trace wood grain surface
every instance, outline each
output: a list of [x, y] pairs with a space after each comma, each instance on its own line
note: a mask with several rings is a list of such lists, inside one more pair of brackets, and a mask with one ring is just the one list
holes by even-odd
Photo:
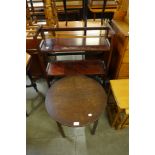
[[63, 125], [75, 127], [78, 126], [84, 126], [90, 123], [92, 123], [99, 119], [100, 114], [101, 115], [105, 108], [107, 101], [107, 97], [105, 92], [103, 88], [98, 82], [91, 78], [89, 78], [85, 76], [68, 76], [66, 77], [61, 79], [55, 82], [50, 88], [47, 93], [45, 103], [47, 111], [52, 118]]

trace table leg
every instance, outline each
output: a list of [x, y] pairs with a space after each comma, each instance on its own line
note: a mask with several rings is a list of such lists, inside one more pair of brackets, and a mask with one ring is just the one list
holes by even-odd
[[92, 135], [94, 135], [98, 124], [98, 120], [97, 119], [94, 123], [93, 128], [91, 132]]
[[112, 127], [114, 127], [116, 124], [116, 122], [118, 118], [120, 113], [119, 114], [119, 110], [116, 114], [112, 123]]
[[66, 137], [64, 133], [63, 129], [60, 123], [58, 122], [56, 122], [60, 132], [62, 136], [62, 137]]
[[120, 126], [121, 129], [125, 127], [124, 126], [128, 120], [129, 119], [129, 115], [126, 115]]
[[27, 74], [30, 80], [31, 84], [32, 85], [28, 85], [25, 87], [33, 87], [36, 91], [37, 93], [38, 91], [37, 86], [35, 82], [33, 80], [30, 73], [28, 71]]

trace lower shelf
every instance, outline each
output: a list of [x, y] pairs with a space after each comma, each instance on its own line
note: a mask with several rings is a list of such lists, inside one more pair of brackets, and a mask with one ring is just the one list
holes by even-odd
[[86, 75], [105, 75], [105, 69], [104, 62], [99, 60], [92, 60], [94, 61], [86, 60], [77, 60], [75, 61], [62, 61], [52, 62], [48, 64], [47, 68], [47, 72], [48, 76], [58, 76], [73, 75], [77, 75], [81, 74]]

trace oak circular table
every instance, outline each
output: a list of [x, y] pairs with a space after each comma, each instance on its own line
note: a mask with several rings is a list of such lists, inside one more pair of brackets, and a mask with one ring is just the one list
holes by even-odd
[[65, 135], [63, 129], [61, 125], [65, 125], [71, 127], [81, 127], [89, 124], [94, 122], [93, 128], [91, 132], [93, 134], [95, 134], [95, 132], [98, 122], [98, 120], [100, 116], [104, 110], [107, 102], [107, 97], [103, 87], [95, 80], [91, 78], [84, 76], [79, 75], [75, 76], [68, 76], [61, 79], [55, 82], [49, 89], [46, 96], [45, 103], [46, 108], [48, 113], [51, 117], [53, 119], [56, 121], [60, 131], [63, 137], [65, 137]]

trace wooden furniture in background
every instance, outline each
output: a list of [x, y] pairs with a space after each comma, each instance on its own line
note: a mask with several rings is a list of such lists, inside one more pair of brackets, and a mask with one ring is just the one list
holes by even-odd
[[94, 14], [94, 21], [96, 17], [97, 12], [98, 13], [100, 13], [104, 14], [104, 12], [115, 12], [118, 6], [117, 1], [113, 0], [89, 0], [88, 7], [90, 11]]
[[40, 30], [41, 26], [27, 26], [26, 33], [26, 51], [30, 56], [31, 54], [31, 59], [32, 63], [30, 65], [29, 69], [29, 73], [30, 73], [32, 78], [34, 79], [38, 79], [39, 78], [44, 77], [42, 67], [41, 69], [41, 64], [39, 58], [39, 54], [40, 54], [39, 50], [39, 46], [42, 39], [40, 35]]
[[95, 80], [91, 78], [89, 78], [85, 76], [68, 76], [66, 77], [61, 79], [55, 82], [49, 89], [46, 96], [45, 103], [47, 111], [52, 118], [56, 121], [60, 131], [63, 137], [65, 137], [65, 135], [61, 126], [61, 124], [64, 125], [71, 127], [80, 127], [85, 126], [94, 122], [95, 122], [92, 130], [91, 133], [94, 134], [97, 126], [98, 120], [100, 116], [103, 112], [105, 108], [107, 100], [106, 94], [102, 86]]
[[29, 69], [29, 73], [30, 73], [33, 80], [35, 80], [39, 78], [45, 78], [47, 82], [47, 83], [49, 86], [46, 73], [45, 68], [45, 67], [47, 64], [45, 57], [45, 55], [42, 55], [40, 52], [39, 46], [42, 39], [38, 39], [37, 37], [32, 39], [27, 39], [26, 42], [26, 51], [30, 56], [31, 54], [32, 63], [30, 65]]
[[38, 47], [41, 41], [42, 40], [28, 39], [26, 41], [26, 52], [31, 55], [32, 59], [31, 57], [32, 61], [31, 59], [32, 62], [30, 66], [29, 71], [34, 79], [37, 79], [43, 77], [42, 71], [39, 60], [38, 55]]
[[129, 11], [128, 7], [129, 9], [129, 0], [117, 0], [118, 6], [116, 11], [115, 11], [113, 19], [116, 20], [121, 20], [122, 21], [123, 20], [127, 17], [129, 20], [128, 16], [129, 18], [128, 14], [129, 16], [128, 12], [129, 14], [128, 10]]
[[119, 127], [122, 129], [123, 128], [127, 127], [129, 124], [129, 109], [125, 109], [125, 116], [122, 122]]
[[27, 74], [29, 78], [31, 83], [30, 85], [26, 85], [26, 87], [33, 87], [36, 91], [37, 93], [38, 91], [37, 86], [32, 77], [30, 71], [30, 67], [32, 62], [32, 58], [31, 55], [30, 55], [26, 53], [26, 76]]
[[[117, 80], [110, 80], [110, 86], [108, 96], [107, 113], [108, 111], [109, 120], [111, 124], [111, 126], [117, 128], [115, 129], [119, 129], [125, 127], [125, 125], [128, 125], [129, 111], [129, 80], [127, 79], [121, 79]], [[111, 100], [114, 98], [114, 101]]]
[[118, 79], [129, 78], [129, 8], [128, 10], [129, 1], [127, 0], [120, 0], [118, 1], [119, 5], [118, 8], [114, 15], [114, 17], [111, 23], [111, 25], [116, 34], [115, 33], [114, 44], [113, 53], [111, 61], [110, 68], [109, 77], [112, 79]]
[[[58, 26], [58, 20], [61, 21], [78, 21], [85, 20], [84, 13], [84, 12], [88, 12], [88, 17], [86, 17], [90, 19], [94, 17], [95, 18], [99, 18], [106, 17], [106, 18], [111, 20], [115, 11], [117, 10], [117, 6], [118, 6], [117, 2], [114, 0], [107, 0], [107, 5], [105, 8], [105, 16], [102, 16], [103, 9], [103, 0], [92, 0], [93, 1], [86, 0], [55, 0], [55, 4], [53, 0], [52, 2], [52, 7], [51, 4], [48, 2], [51, 2], [51, 0], [27, 0], [29, 16], [32, 20], [32, 21], [39, 22], [39, 23], [44, 21], [45, 25], [46, 23], [46, 22], [50, 24], [49, 26], [51, 26], [55, 24], [56, 22]], [[88, 9], [86, 8], [89, 7]]]
[[37, 39], [40, 32], [40, 30], [41, 26], [39, 25], [27, 25], [26, 28], [26, 39]]
[[46, 22], [46, 23], [47, 26], [56, 27], [54, 26], [58, 27], [58, 16], [56, 7], [55, 0], [44, 0], [44, 10]]
[[110, 66], [110, 76], [112, 79], [115, 78], [120, 79], [125, 78], [129, 78], [129, 24], [125, 21], [116, 20], [112, 20], [112, 22], [111, 24], [116, 34], [115, 33], [114, 44], [113, 53]]

